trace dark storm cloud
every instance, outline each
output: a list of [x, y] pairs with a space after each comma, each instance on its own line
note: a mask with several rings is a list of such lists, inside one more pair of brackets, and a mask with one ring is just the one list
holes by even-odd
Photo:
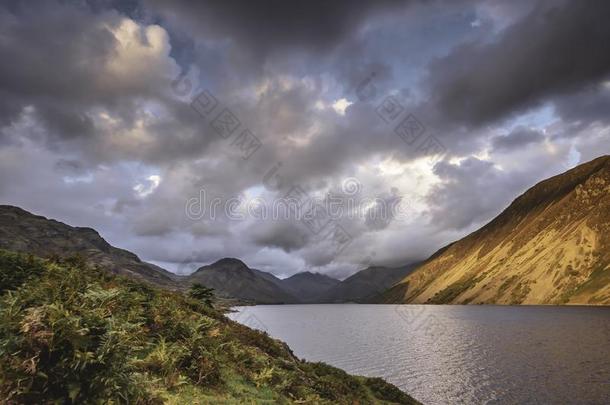
[[372, 230], [382, 230], [388, 227], [388, 226], [392, 221], [397, 211], [398, 204], [400, 204], [402, 199], [400, 195], [398, 195], [398, 190], [394, 188], [391, 192], [380, 195], [375, 198], [372, 206], [366, 211], [364, 224], [365, 223], [366, 227]]
[[[11, 108], [1, 110], [0, 122], [6, 124], [15, 118], [24, 106], [32, 102], [34, 98], [48, 109], [47, 113], [48, 117], [55, 115], [51, 107], [59, 109], [58, 104], [64, 103], [74, 106], [86, 99], [90, 99], [94, 94], [90, 78], [100, 73], [106, 56], [111, 52], [115, 40], [108, 29], [96, 23], [101, 20], [83, 9], [52, 2], [43, 2], [36, 5], [26, 2], [11, 5], [10, 9], [0, 7], [0, 35], [3, 39], [0, 43], [0, 53], [4, 62], [0, 66], [0, 84], [5, 100], [10, 98]], [[65, 114], [57, 120], [60, 127], [63, 120], [68, 122], [72, 119]], [[108, 14], [106, 20], [110, 23], [116, 22], [116, 16]], [[68, 128], [75, 123], [68, 123]]]
[[582, 86], [597, 82], [610, 72], [610, 53], [608, 47], [610, 28], [607, 18], [610, 13], [610, 2], [561, 1], [541, 3], [526, 17], [505, 29], [497, 38], [484, 39], [458, 47], [447, 56], [436, 61], [431, 65], [429, 82], [432, 104], [436, 106], [442, 119], [474, 125], [489, 122], [540, 104], [552, 96], [577, 90]]
[[256, 55], [263, 55], [279, 49], [283, 50], [301, 48], [312, 51], [326, 50], [330, 49], [356, 29], [367, 18], [373, 14], [404, 5], [407, 0], [362, 0], [357, 2], [346, 0], [327, 1], [323, 0], [297, 1], [270, 0], [254, 1], [227, 0], [223, 1], [197, 1], [181, 0], [177, 1], [155, 0], [146, 0], [146, 4], [168, 17], [176, 14], [180, 20], [187, 21], [192, 29], [206, 37], [230, 38]]
[[607, 123], [610, 121], [610, 76], [604, 84], [587, 86], [579, 92], [556, 99], [554, 103], [557, 114], [564, 120], [570, 122], [578, 121], [585, 125], [598, 122]]
[[[173, 62], [164, 52], [163, 32], [161, 27], [139, 25], [109, 7], [110, 3], [90, 7], [85, 3], [71, 3], [48, 1], [34, 5], [28, 2], [15, 2], [4, 8], [0, 7], [0, 54], [4, 62], [0, 66], [0, 127], [13, 124], [19, 120], [27, 107], [31, 108], [31, 116], [42, 128], [38, 133], [23, 133], [19, 136], [37, 137], [51, 147], [86, 155], [88, 164], [125, 159], [163, 164], [185, 157], [200, 155], [206, 147], [217, 139], [187, 103], [173, 98], [170, 92]], [[141, 140], [127, 141], [127, 134], [140, 130], [147, 133], [146, 143]], [[103, 112], [108, 113], [113, 123], [111, 127], [93, 119]], [[111, 140], [122, 132], [126, 134], [122, 140]], [[1, 130], [1, 142], [6, 142], [7, 134]], [[149, 108], [158, 108], [156, 119]], [[160, 43], [151, 44], [151, 37]]]
[[[586, 124], [607, 122], [608, 86], [597, 83], [608, 53], [590, 56], [601, 48], [596, 38], [607, 31], [596, 26], [601, 18], [577, 4], [537, 7], [529, 17], [521, 4], [507, 17], [503, 5], [493, 18], [479, 14], [479, 2], [336, 1], [133, 1], [4, 3], [0, 15], [0, 198], [72, 224], [98, 227], [113, 244], [133, 250], [145, 259], [167, 263], [208, 262], [227, 256], [239, 256], [249, 264], [288, 275], [305, 267], [347, 276], [376, 252], [375, 262], [400, 265], [462, 235], [466, 229], [497, 214], [517, 193], [549, 173], [524, 165], [526, 160], [551, 168], [571, 146], [557, 147], [556, 156], [546, 159], [541, 128], [517, 128], [506, 136], [507, 128], [463, 125], [456, 129], [455, 122], [479, 123], [510, 115], [540, 100], [551, 100], [559, 120], [557, 131], [548, 133], [548, 141], [579, 125], [572, 137], [581, 141]], [[250, 198], [261, 194], [268, 202], [281, 197], [294, 185], [312, 195], [348, 198], [342, 194], [342, 181], [351, 176], [361, 183], [359, 198], [379, 199], [359, 217], [338, 219], [354, 240], [342, 253], [295, 221], [235, 220], [223, 216], [194, 220], [185, 216], [185, 202], [205, 190], [209, 199]], [[405, 110], [423, 122], [429, 134], [438, 135], [457, 164], [441, 162], [432, 174], [417, 148], [402, 141], [375, 109], [389, 94], [399, 99]], [[198, 86], [208, 88], [242, 123], [263, 142], [260, 151], [245, 161], [230, 139], [223, 139], [188, 105]], [[405, 194], [418, 212], [402, 222], [382, 211]], [[176, 95], [170, 83], [180, 74], [193, 79], [192, 94]], [[358, 85], [373, 72], [376, 92], [371, 98], [359, 98]], [[604, 127], [587, 144], [587, 157], [604, 146]], [[431, 67], [429, 88], [417, 88], [433, 57], [448, 56]], [[281, 162], [272, 180], [278, 187], [263, 183], [266, 173]], [[332, 107], [342, 98], [350, 106], [344, 111]], [[556, 56], [563, 46], [572, 57]], [[492, 19], [502, 20], [500, 32]]]
[[523, 148], [530, 144], [537, 143], [544, 140], [544, 135], [539, 130], [523, 127], [516, 127], [510, 134], [498, 136], [491, 139], [492, 147], [495, 152], [505, 152]]
[[92, 137], [95, 133], [95, 127], [91, 118], [77, 109], [70, 111], [69, 109], [63, 108], [53, 105], [42, 105], [38, 104], [38, 114], [41, 119], [46, 125], [47, 130], [52, 134], [58, 137], [72, 138], [77, 137]]
[[312, 236], [303, 226], [295, 221], [283, 220], [274, 220], [270, 221], [258, 221], [254, 223], [249, 231], [252, 241], [259, 246], [270, 246], [279, 248], [288, 253], [305, 247]]
[[84, 172], [84, 167], [83, 163], [78, 160], [61, 158], [57, 160], [54, 166], [57, 171], [64, 173], [80, 173]]
[[35, 5], [26, 2], [14, 3], [11, 9], [0, 10], [0, 35], [7, 40], [0, 41], [0, 54], [5, 62], [0, 65], [0, 86], [3, 90], [4, 100], [10, 100], [11, 109], [0, 109], [0, 123], [6, 125], [15, 121], [26, 106], [33, 106], [46, 127], [49, 135], [60, 138], [65, 137], [90, 136], [94, 131], [90, 118], [83, 114], [82, 105], [103, 100], [102, 89], [96, 85], [95, 77], [101, 75], [105, 60], [110, 55], [115, 44], [115, 39], [107, 27], [100, 25], [102, 21], [112, 24], [118, 23], [117, 15], [110, 13], [102, 17], [92, 15], [86, 8], [72, 7], [59, 3], [45, 2]]
[[465, 229], [474, 224], [479, 224], [492, 218], [508, 205], [510, 201], [516, 197], [517, 193], [522, 191], [537, 174], [515, 172], [511, 173], [500, 170], [491, 161], [484, 161], [473, 157], [467, 159], [459, 164], [452, 164], [444, 162], [437, 164], [434, 170], [436, 175], [440, 177], [442, 183], [434, 187], [426, 198], [430, 208], [432, 223], [440, 229]]

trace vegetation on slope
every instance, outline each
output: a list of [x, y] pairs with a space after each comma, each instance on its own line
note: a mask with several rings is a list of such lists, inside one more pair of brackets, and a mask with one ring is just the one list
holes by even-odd
[[440, 250], [423, 263], [418, 269], [380, 296], [377, 301], [389, 303], [478, 304], [565, 304], [609, 305], [610, 299], [610, 156], [604, 156], [539, 183], [519, 197], [497, 217], [480, 229]]
[[80, 258], [44, 260], [0, 250], [0, 397], [9, 403], [223, 403], [416, 403], [411, 398], [383, 380], [351, 376], [342, 371], [321, 363], [309, 363], [298, 360], [285, 344], [230, 320], [200, 300], [180, 293], [162, 290], [127, 278], [89, 267]]

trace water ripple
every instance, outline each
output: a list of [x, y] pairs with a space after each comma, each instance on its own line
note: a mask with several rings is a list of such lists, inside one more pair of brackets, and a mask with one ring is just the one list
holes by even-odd
[[292, 305], [288, 306], [257, 306], [248, 308], [265, 326], [271, 335], [287, 342], [298, 356], [313, 361], [323, 361], [355, 374], [383, 377], [426, 404], [470, 403], [499, 404], [543, 403], [580, 404], [610, 404], [610, 308], [562, 307], [437, 306], [351, 305]]

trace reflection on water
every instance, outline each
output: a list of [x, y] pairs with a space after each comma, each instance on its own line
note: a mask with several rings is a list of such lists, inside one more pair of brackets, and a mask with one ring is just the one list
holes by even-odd
[[610, 404], [610, 308], [570, 307], [537, 307], [382, 305], [346, 305], [291, 305], [244, 307], [230, 316], [238, 321], [260, 329], [266, 329], [269, 334], [286, 342], [299, 357], [314, 361], [323, 361], [355, 374], [383, 377], [426, 404], [487, 403]]

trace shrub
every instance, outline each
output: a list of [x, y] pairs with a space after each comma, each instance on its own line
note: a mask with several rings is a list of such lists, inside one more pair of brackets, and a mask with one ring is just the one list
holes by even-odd
[[42, 260], [35, 258], [31, 255], [26, 256], [2, 250], [0, 250], [0, 295], [6, 291], [12, 290], [17, 288], [30, 279], [40, 276], [45, 271], [45, 266]]
[[212, 307], [214, 298], [213, 288], [209, 288], [199, 283], [194, 283], [191, 287], [189, 293], [190, 297], [191, 297], [202, 302], [207, 306]]

